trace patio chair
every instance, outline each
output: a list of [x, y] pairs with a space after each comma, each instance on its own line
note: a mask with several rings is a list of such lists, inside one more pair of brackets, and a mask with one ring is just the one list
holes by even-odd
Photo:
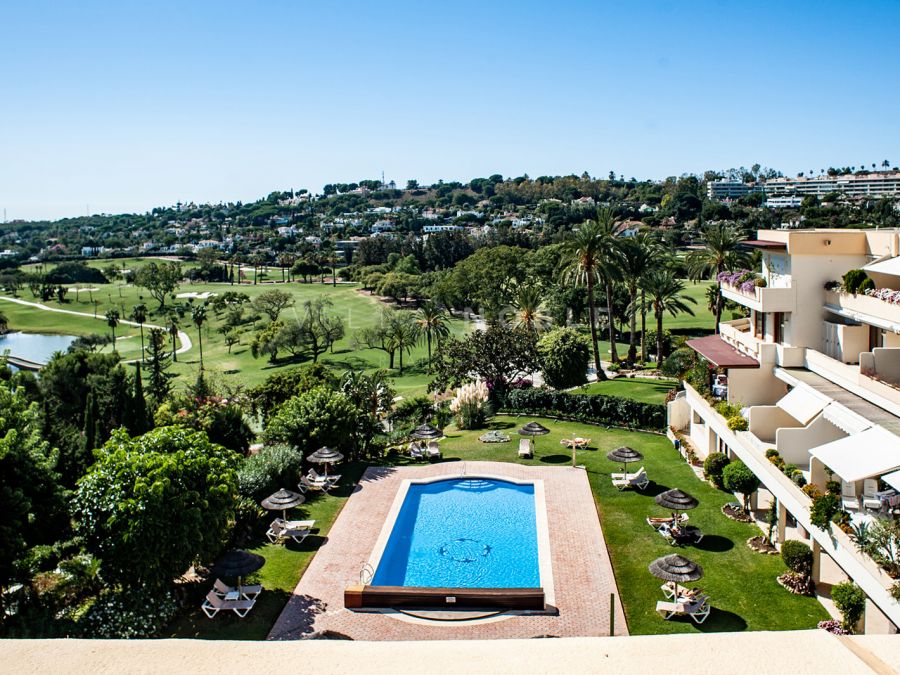
[[211, 619], [220, 611], [234, 611], [239, 618], [244, 618], [255, 605], [255, 599], [230, 599], [217, 595], [212, 589], [207, 595], [201, 607], [202, 610], [207, 617]]
[[518, 451], [518, 456], [521, 458], [533, 458], [533, 453], [530, 439], [524, 438], [520, 440]]
[[309, 472], [308, 476], [313, 483], [329, 483], [333, 486], [339, 482], [342, 476], [341, 474], [321, 475], [312, 467]]
[[708, 596], [702, 594], [693, 598], [681, 597], [673, 601], [658, 601], [656, 607], [656, 611], [662, 615], [665, 620], [668, 620], [675, 616], [680, 616], [687, 615], [698, 625], [703, 623], [708, 617], [711, 612], [711, 608], [708, 601]]
[[878, 481], [875, 479], [864, 479], [863, 498], [863, 506], [865, 509], [876, 510], [881, 510], [882, 506], [882, 500], [877, 496], [878, 488]]
[[[229, 586], [217, 578], [214, 582], [212, 592], [224, 598], [230, 594], [237, 593], [239, 589]], [[250, 600], [254, 600], [261, 593], [263, 589], [262, 585], [245, 585], [241, 587], [240, 592], [244, 597]]]
[[645, 489], [649, 483], [649, 479], [643, 466], [640, 471], [628, 478], [622, 479], [613, 479], [612, 484], [621, 491], [629, 487], [641, 490]]
[[702, 531], [698, 527], [690, 526], [673, 526], [664, 524], [657, 528], [657, 532], [667, 540], [672, 546], [693, 545], [702, 541], [703, 535]]
[[303, 494], [310, 490], [327, 492], [333, 485], [332, 483], [323, 481], [319, 482], [311, 480], [307, 475], [302, 475], [298, 484], [298, 490]]
[[437, 441], [432, 440], [428, 442], [426, 450], [426, 455], [428, 459], [441, 459], [441, 451], [439, 445]]
[[308, 537], [315, 522], [316, 521], [286, 521], [277, 517], [271, 524], [266, 534], [267, 538], [273, 543], [277, 543], [282, 542], [289, 538], [300, 544]]
[[631, 480], [638, 477], [641, 473], [646, 473], [645, 468], [642, 466], [638, 471], [631, 473], [623, 473], [619, 472], [610, 474], [611, 478], [615, 480]]
[[847, 510], [859, 510], [860, 506], [859, 497], [856, 492], [856, 488], [855, 483], [849, 483], [842, 480], [842, 489], [841, 493], [842, 507]]
[[677, 515], [674, 519], [671, 517], [647, 517], [646, 522], [655, 529], [658, 529], [663, 526], [670, 526], [674, 524], [678, 524], [685, 523], [688, 519], [688, 513], [682, 513]]
[[413, 442], [408, 445], [408, 450], [410, 455], [412, 459], [417, 460], [424, 460], [425, 456], [423, 451], [421, 447], [418, 443]]

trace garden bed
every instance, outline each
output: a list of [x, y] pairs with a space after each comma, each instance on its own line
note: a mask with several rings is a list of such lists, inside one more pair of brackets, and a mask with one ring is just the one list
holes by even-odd
[[775, 546], [771, 544], [765, 536], [760, 535], [749, 538], [747, 542], [748, 547], [758, 553], [769, 555], [778, 555], [779, 552]]
[[732, 520], [747, 523], [753, 522], [752, 516], [744, 511], [744, 510], [738, 503], [730, 502], [722, 506], [721, 510], [724, 515]]

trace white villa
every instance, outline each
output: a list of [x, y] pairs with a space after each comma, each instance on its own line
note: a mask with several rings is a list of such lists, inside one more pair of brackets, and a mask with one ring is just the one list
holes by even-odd
[[[719, 323], [719, 334], [689, 341], [689, 345], [710, 363], [709, 397], [685, 382], [685, 391], [667, 406], [670, 429], [681, 433], [701, 460], [716, 450], [743, 461], [759, 478], [762, 486], [751, 501], [758, 518], [772, 508], [777, 508], [777, 540], [796, 539], [807, 541], [814, 553], [813, 578], [827, 607], [827, 588], [850, 577], [868, 596], [864, 621], [866, 633], [896, 633], [900, 624], [900, 605], [888, 591], [894, 582], [871, 557], [860, 552], [851, 537], [835, 524], [827, 531], [811, 524], [812, 499], [798, 484], [813, 483], [824, 492], [828, 481], [840, 481], [842, 507], [852, 514], [852, 525], [900, 514], [900, 291], [900, 250], [900, 230], [759, 230], [757, 240], [746, 244], [762, 251], [761, 281], [732, 285], [723, 282], [723, 296], [749, 309], [749, 317]], [[843, 275], [851, 269], [864, 269], [876, 288], [856, 295], [836, 290]], [[748, 430], [728, 421], [713, 407], [717, 398], [740, 407]], [[804, 478], [791, 480], [766, 454], [774, 449], [788, 465], [795, 465]]]

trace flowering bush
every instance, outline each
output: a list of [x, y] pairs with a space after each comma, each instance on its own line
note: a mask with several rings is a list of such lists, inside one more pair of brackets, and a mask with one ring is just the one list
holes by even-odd
[[841, 622], [836, 620], [826, 620], [818, 622], [817, 627], [835, 635], [848, 635], [849, 631], [845, 630], [841, 625]]
[[114, 639], [123, 638], [144, 638], [155, 637], [170, 622], [177, 612], [178, 606], [172, 594], [147, 587], [129, 589], [118, 592], [110, 590], [100, 595], [87, 611], [80, 623], [85, 637]]
[[456, 397], [450, 402], [450, 410], [455, 414], [457, 427], [461, 429], [476, 429], [482, 427], [490, 414], [490, 406], [488, 402], [489, 394], [488, 388], [483, 381], [478, 380], [473, 383], [468, 383], [457, 389]]
[[900, 291], [895, 291], [887, 288], [873, 289], [870, 288], [864, 291], [865, 295], [879, 299], [890, 304], [900, 304]]
[[716, 279], [719, 283], [731, 286], [745, 293], [754, 293], [756, 286], [765, 285], [764, 280], [759, 277], [755, 272], [745, 269], [735, 271], [724, 271], [717, 274]]

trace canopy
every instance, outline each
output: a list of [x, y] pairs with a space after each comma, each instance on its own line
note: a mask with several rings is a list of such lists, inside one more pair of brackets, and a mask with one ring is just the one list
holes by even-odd
[[411, 437], [422, 440], [431, 440], [441, 438], [443, 434], [440, 430], [429, 424], [424, 424], [415, 428], [411, 434]]
[[698, 500], [682, 490], [676, 488], [663, 492], [655, 497], [656, 503], [662, 507], [674, 510], [686, 510], [696, 508], [699, 504]]
[[868, 272], [873, 272], [896, 276], [900, 276], [900, 257], [887, 258], [887, 259], [875, 262], [865, 265], [862, 269]]
[[654, 560], [648, 567], [650, 573], [656, 577], [666, 581], [679, 582], [683, 582], [696, 581], [703, 577], [703, 570], [700, 565], [678, 554], [672, 554]]
[[889, 474], [882, 476], [882, 480], [887, 484], [900, 492], [900, 471], [896, 471]]
[[852, 482], [887, 473], [900, 468], [900, 438], [879, 427], [873, 427], [862, 432], [813, 448], [809, 453], [845, 481]]
[[232, 577], [244, 577], [260, 569], [265, 563], [265, 558], [256, 554], [241, 550], [233, 550], [226, 553], [217, 561], [213, 567], [213, 571], [217, 576]]
[[311, 462], [323, 464], [329, 464], [338, 462], [344, 459], [343, 455], [334, 449], [327, 447], [322, 447], [317, 450], [307, 457], [306, 459]]
[[524, 425], [518, 432], [521, 435], [531, 436], [542, 435], [549, 433], [549, 429], [536, 422], [532, 421]]
[[822, 411], [830, 401], [815, 392], [800, 387], [796, 387], [775, 404], [805, 426]]
[[638, 462], [643, 460], [643, 454], [627, 446], [622, 446], [608, 453], [607, 458], [612, 461], [621, 462], [625, 465], [628, 463]]
[[758, 361], [740, 352], [717, 335], [712, 335], [690, 340], [686, 344], [716, 366], [726, 368], [755, 368], [759, 367]]
[[305, 502], [305, 497], [298, 493], [287, 490], [283, 488], [261, 501], [261, 505], [268, 510], [282, 510], [284, 515], [286, 515], [286, 510], [300, 505]]

